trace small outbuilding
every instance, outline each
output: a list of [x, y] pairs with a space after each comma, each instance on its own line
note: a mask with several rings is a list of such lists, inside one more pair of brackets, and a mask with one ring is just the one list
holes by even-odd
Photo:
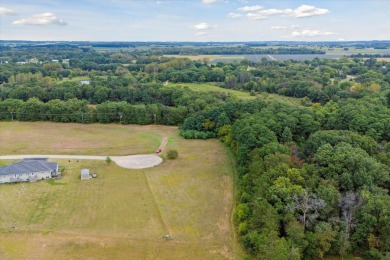
[[82, 169], [81, 172], [81, 180], [86, 180], [91, 178], [90, 172], [89, 169]]

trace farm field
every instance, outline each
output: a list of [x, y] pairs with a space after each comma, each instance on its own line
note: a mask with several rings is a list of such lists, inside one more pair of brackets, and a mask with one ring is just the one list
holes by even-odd
[[[230, 221], [233, 198], [232, 165], [224, 147], [216, 140], [186, 140], [179, 137], [177, 129], [155, 126], [142, 129], [152, 135], [163, 135], [169, 138], [167, 148], [178, 149], [179, 159], [166, 161], [157, 167], [140, 170], [130, 170], [117, 167], [114, 163], [108, 164], [103, 161], [91, 161], [57, 160], [65, 169], [62, 179], [58, 181], [42, 181], [35, 183], [25, 183], [0, 185], [0, 258], [11, 259], [175, 259], [217, 259], [236, 258], [242, 254], [234, 239]], [[79, 175], [82, 167], [98, 173], [98, 178], [85, 181], [80, 180]], [[118, 128], [122, 130], [122, 126], [112, 125], [104, 125], [110, 134], [111, 128]], [[166, 241], [160, 237], [169, 233], [173, 239]], [[92, 129], [96, 125], [87, 125]], [[62, 138], [60, 133], [57, 138]]]
[[152, 153], [158, 148], [163, 137], [176, 132], [176, 127], [160, 126], [115, 125], [63, 123], [37, 122], [0, 122], [0, 142], [1, 144], [0, 155], [35, 154], [100, 155], [126, 155]]
[[[212, 64], [216, 64], [219, 62], [227, 62], [240, 61], [246, 59], [255, 62], [260, 62], [263, 57], [270, 61], [273, 60], [283, 61], [292, 60], [302, 61], [307, 60], [312, 60], [316, 58], [327, 59], [336, 59], [354, 54], [385, 54], [390, 55], [390, 49], [371, 49], [367, 48], [365, 49], [349, 48], [347, 51], [342, 48], [334, 48], [330, 49], [326, 48], [318, 48], [316, 49], [324, 50], [327, 54], [262, 54], [240, 55], [163, 55], [168, 57], [183, 58], [188, 58], [192, 60], [201, 60], [205, 58], [208, 58]], [[271, 47], [256, 47], [259, 48], [266, 49]], [[389, 61], [388, 58], [384, 58], [385, 61]], [[382, 58], [378, 58], [379, 61]]]
[[187, 87], [193, 91], [208, 92], [220, 92], [229, 94], [233, 97], [237, 99], [244, 100], [257, 99], [255, 98], [270, 100], [277, 100], [285, 102], [292, 105], [300, 105], [299, 99], [295, 98], [278, 95], [277, 94], [263, 93], [257, 94], [257, 96], [251, 96], [249, 92], [239, 91], [240, 90], [227, 89], [208, 83], [203, 84], [191, 83], [180, 83], [174, 84], [170, 83], [165, 87], [179, 87], [183, 88]]
[[179, 58], [187, 58], [191, 60], [201, 60], [205, 59], [205, 58], [210, 60], [211, 61], [217, 58], [223, 57], [220, 55], [163, 55], [164, 57]]
[[348, 50], [344, 50], [344, 48], [325, 48], [326, 54], [340, 54], [344, 55], [359, 54], [359, 53], [364, 54], [382, 54], [380, 55], [386, 54], [390, 54], [390, 49], [383, 49], [365, 48], [363, 49], [359, 48], [349, 47]]
[[245, 59], [245, 55], [162, 55], [166, 57], [179, 58], [187, 58], [191, 60], [199, 60], [208, 59], [211, 64], [216, 64], [219, 62], [225, 62], [240, 61]]
[[273, 60], [283, 61], [292, 60], [304, 61], [305, 60], [313, 60], [314, 58], [329, 59], [336, 59], [344, 56], [340, 54], [272, 54], [268, 55], [262, 54], [260, 55], [246, 55], [245, 58], [251, 61], [256, 62], [260, 62], [262, 58], [265, 58], [270, 61]]
[[383, 61], [390, 62], [390, 57], [386, 58], [376, 58], [377, 61]]

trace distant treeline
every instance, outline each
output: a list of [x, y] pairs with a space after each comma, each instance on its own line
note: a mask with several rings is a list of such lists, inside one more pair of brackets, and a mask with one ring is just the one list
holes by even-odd
[[174, 47], [156, 48], [152, 48], [149, 50], [142, 51], [137, 49], [136, 53], [148, 53], [152, 55], [232, 55], [255, 54], [325, 54], [325, 51], [316, 49], [312, 49], [303, 47], [287, 48], [282, 47], [259, 48], [255, 48], [244, 46], [224, 47], [226, 46], [218, 46], [214, 47]]
[[355, 54], [349, 55], [353, 58], [379, 58], [384, 57], [382, 58], [389, 57], [390, 57], [390, 54], [365, 54], [357, 53], [359, 54]]
[[304, 46], [308, 47], [313, 46], [320, 46], [333, 48], [342, 47], [372, 48], [381, 49], [390, 47], [390, 41], [318, 41], [314, 42], [296, 41], [264, 41], [236, 42], [107, 42], [75, 41], [16, 41], [0, 40], [0, 48], [7, 46], [13, 46], [7, 48], [33, 47], [31, 48], [40, 47], [45, 47], [49, 48], [61, 46], [61, 47], [70, 46], [82, 47], [85, 46], [107, 48], [117, 48], [154, 47], [159, 47], [198, 46], [205, 47], [210, 46], [276, 46], [290, 46], [288, 47]]

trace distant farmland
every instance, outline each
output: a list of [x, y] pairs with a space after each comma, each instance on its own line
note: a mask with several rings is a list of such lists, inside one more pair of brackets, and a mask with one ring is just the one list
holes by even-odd
[[264, 54], [258, 54], [256, 55], [224, 55], [217, 58], [211, 60], [212, 63], [215, 64], [219, 62], [227, 62], [240, 61], [244, 59], [246, 59], [255, 62], [260, 62], [262, 58], [265, 58], [270, 61], [273, 60], [285, 61], [288, 60], [296, 60], [300, 61], [307, 60], [313, 60], [314, 58], [329, 59], [335, 59], [345, 56], [342, 54], [274, 54], [270, 55]]
[[[337, 59], [343, 57], [348, 57], [351, 55], [362, 54], [377, 55], [390, 55], [390, 49], [378, 49], [368, 48], [362, 49], [350, 47], [345, 49], [343, 48], [332, 48], [322, 49], [327, 53], [325, 54], [259, 54], [237, 55], [172, 55], [165, 55], [163, 56], [178, 58], [188, 58], [192, 60], [201, 60], [204, 58], [208, 58], [211, 63], [215, 64], [219, 62], [226, 62], [241, 61], [245, 59], [255, 62], [260, 62], [262, 58], [264, 58], [270, 61], [273, 60], [283, 61], [290, 60], [295, 60], [299, 61], [308, 60], [312, 60], [316, 58], [325, 59]], [[386, 58], [378, 58], [378, 60], [386, 60]]]
[[341, 54], [275, 54], [273, 55], [247, 55], [246, 54], [245, 59], [256, 62], [261, 61], [262, 58], [266, 58], [268, 60], [277, 60], [281, 61], [292, 60], [296, 60], [300, 61], [307, 60], [313, 60], [314, 58], [329, 59], [336, 59], [344, 56]]

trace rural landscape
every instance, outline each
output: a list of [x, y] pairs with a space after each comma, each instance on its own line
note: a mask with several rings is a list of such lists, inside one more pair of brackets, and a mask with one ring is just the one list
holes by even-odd
[[[179, 148], [180, 158], [168, 161], [154, 168], [134, 170], [119, 167], [112, 162], [84, 160], [57, 160], [63, 169], [61, 179], [13, 185], [2, 185], [1, 190], [1, 200], [0, 249], [2, 258], [62, 259], [67, 258], [102, 258], [106, 259], [119, 258], [149, 259], [160, 258], [185, 258], [186, 252], [191, 251], [194, 258], [207, 258], [220, 259], [231, 258], [237, 253], [231, 226], [233, 167], [224, 147], [215, 140], [185, 140], [179, 137], [177, 127], [161, 126], [144, 126], [88, 125], [49, 123], [0, 122], [2, 147], [1, 155], [19, 154], [20, 149], [26, 154], [49, 153], [97, 155], [104, 153], [112, 155], [148, 153], [152, 153], [164, 137], [168, 138], [167, 148]], [[98, 174], [98, 178], [84, 181], [79, 180], [81, 168], [89, 168]], [[18, 142], [3, 142], [10, 131]], [[31, 138], [36, 139], [25, 149], [20, 146], [26, 143]], [[172, 240], [161, 239], [166, 234], [172, 234]], [[109, 141], [105, 140], [108, 135], [116, 138]], [[103, 146], [110, 150], [99, 149]]]
[[4, 0], [0, 7], [0, 259], [260, 259], [264, 260], [333, 259], [390, 259], [390, 38], [386, 12], [390, 7], [386, 1], [374, 0], [352, 5], [345, 0], [319, 3], [314, 1], [197, 0], [185, 1], [135, 1], [113, 0], [102, 2], [81, 1]]

